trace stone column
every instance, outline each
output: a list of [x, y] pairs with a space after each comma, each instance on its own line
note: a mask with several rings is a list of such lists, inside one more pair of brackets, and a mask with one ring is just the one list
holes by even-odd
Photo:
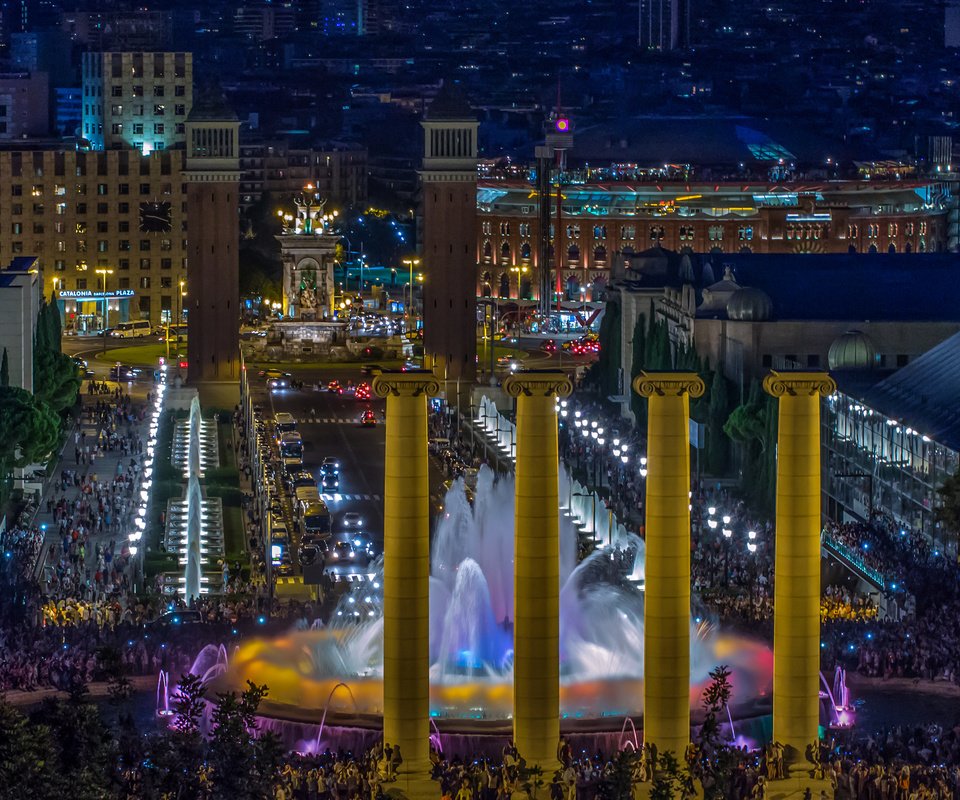
[[646, 564], [644, 638], [644, 743], [656, 745], [658, 753], [671, 752], [682, 763], [690, 735], [690, 470], [689, 398], [703, 395], [704, 384], [697, 374], [684, 372], [642, 372], [633, 382], [633, 390], [648, 400], [648, 474], [646, 482]]
[[384, 653], [383, 678], [384, 700], [383, 726], [385, 743], [400, 747], [402, 762], [399, 785], [410, 796], [425, 796], [430, 790], [429, 737], [430, 733], [429, 682], [429, 502], [427, 398], [438, 393], [440, 385], [428, 371], [417, 370], [406, 372], [383, 372], [373, 380], [373, 391], [386, 399], [386, 429], [384, 507]]
[[558, 765], [560, 652], [559, 647], [559, 472], [557, 398], [568, 396], [573, 388], [567, 375], [560, 371], [525, 371], [510, 376], [503, 383], [504, 390], [517, 400], [517, 415], [514, 582], [514, 741], [520, 755], [531, 765], [539, 764], [547, 778]]
[[787, 764], [803, 762], [807, 747], [817, 739], [819, 721], [820, 613], [821, 450], [820, 397], [836, 391], [835, 382], [824, 372], [771, 372], [763, 381], [764, 391], [779, 399], [777, 456], [773, 708], [773, 740], [785, 746]]

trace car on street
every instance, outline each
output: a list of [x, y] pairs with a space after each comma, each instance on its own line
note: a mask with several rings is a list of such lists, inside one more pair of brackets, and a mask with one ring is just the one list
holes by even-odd
[[270, 391], [275, 391], [290, 388], [290, 379], [284, 376], [274, 377], [267, 379], [266, 383], [267, 387]]
[[343, 394], [343, 388], [339, 380], [334, 379], [328, 382], [327, 388], [328, 392], [339, 394]]
[[141, 374], [141, 370], [135, 367], [122, 365], [116, 365], [110, 368], [109, 380], [121, 382], [122, 381], [130, 381], [134, 380]]
[[84, 378], [88, 378], [93, 377], [94, 371], [90, 369], [86, 360], [78, 356], [73, 356], [72, 359], [77, 368], [78, 374]]
[[362, 401], [369, 401], [372, 397], [372, 388], [370, 384], [366, 382], [358, 384], [355, 390], [355, 399]]
[[328, 568], [342, 568], [346, 567], [365, 568], [375, 556], [375, 550], [369, 538], [361, 534], [344, 534], [333, 542], [326, 562]]
[[294, 494], [297, 488], [305, 486], [316, 486], [312, 473], [305, 470], [295, 471], [284, 476], [284, 481], [289, 493]]
[[276, 573], [281, 576], [287, 576], [293, 574], [293, 565], [288, 552], [286, 550], [282, 553], [279, 564], [275, 566]]
[[282, 521], [273, 520], [270, 532], [272, 543], [288, 543], [290, 538], [288, 530], [285, 523]]
[[302, 542], [298, 552], [298, 561], [302, 567], [311, 566], [315, 564], [320, 563], [324, 560], [324, 553], [320, 545], [316, 543], [306, 543]]
[[363, 364], [360, 370], [361, 374], [367, 376], [371, 376], [383, 371], [383, 367], [378, 364]]
[[258, 377], [267, 379], [272, 378], [284, 377], [288, 378], [292, 377], [292, 374], [275, 368], [266, 368], [258, 371]]
[[320, 470], [321, 475], [327, 475], [329, 474], [338, 475], [340, 470], [340, 460], [334, 457], [325, 457], [321, 463]]
[[360, 422], [361, 427], [372, 427], [377, 425], [377, 419], [375, 413], [371, 410], [367, 410], [361, 415]]
[[325, 474], [321, 480], [321, 488], [323, 492], [337, 492], [339, 489], [339, 474]]
[[297, 425], [297, 421], [295, 417], [288, 412], [277, 412], [274, 417], [274, 422], [277, 433], [277, 438], [278, 442], [281, 434], [284, 433], [296, 431]]
[[557, 346], [555, 340], [551, 339], [545, 339], [540, 345], [540, 350], [549, 353], [553, 353], [557, 351]]
[[341, 524], [343, 528], [354, 530], [360, 530], [363, 526], [363, 519], [360, 513], [353, 511], [348, 511], [343, 514], [341, 518]]

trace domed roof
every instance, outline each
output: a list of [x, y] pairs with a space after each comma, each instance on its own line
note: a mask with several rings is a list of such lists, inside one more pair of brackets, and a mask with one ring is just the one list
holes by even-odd
[[[702, 290], [702, 301], [697, 311], [700, 316], [723, 314], [729, 301], [741, 288], [734, 278], [731, 268], [726, 266], [722, 280], [712, 282]], [[706, 275], [706, 268], [710, 265], [705, 265], [704, 271]]]
[[850, 330], [837, 337], [830, 346], [828, 353], [828, 363], [830, 369], [843, 370], [870, 369], [876, 366], [877, 360], [876, 348], [870, 337], [861, 331], [857, 330]]
[[746, 287], [738, 290], [731, 296], [726, 306], [727, 317], [731, 320], [746, 321], [765, 321], [771, 319], [773, 311], [773, 306], [770, 298], [762, 289]]

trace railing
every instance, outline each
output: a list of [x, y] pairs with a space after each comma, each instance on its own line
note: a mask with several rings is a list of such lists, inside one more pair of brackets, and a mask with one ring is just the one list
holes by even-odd
[[882, 591], [885, 590], [886, 580], [882, 573], [866, 564], [857, 548], [853, 548], [837, 539], [824, 529], [821, 534], [821, 544], [829, 552]]

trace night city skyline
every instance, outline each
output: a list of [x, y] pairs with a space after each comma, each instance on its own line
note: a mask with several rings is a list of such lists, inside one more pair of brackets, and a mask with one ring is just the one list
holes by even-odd
[[960, 0], [538, 0], [520, 5], [502, 0], [211, 0], [0, 0], [0, 777], [0, 797], [178, 800], [644, 800], [956, 800], [960, 788], [960, 265], [960, 102]]

